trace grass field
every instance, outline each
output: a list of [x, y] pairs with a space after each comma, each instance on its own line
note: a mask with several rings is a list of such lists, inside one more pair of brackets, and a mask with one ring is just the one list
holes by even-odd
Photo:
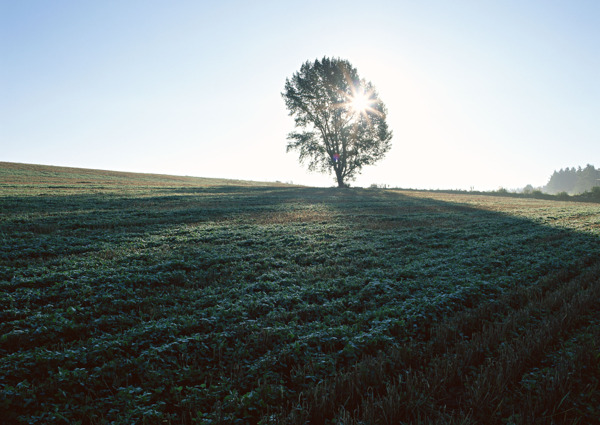
[[600, 204], [492, 196], [391, 190], [305, 188], [271, 184], [108, 172], [0, 163], [0, 416], [6, 423], [291, 424], [394, 424], [407, 423], [474, 424], [521, 424], [598, 423], [600, 396]]

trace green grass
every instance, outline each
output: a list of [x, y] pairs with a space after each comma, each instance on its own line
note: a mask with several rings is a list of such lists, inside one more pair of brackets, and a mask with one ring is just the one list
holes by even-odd
[[25, 193], [29, 195], [53, 193], [60, 192], [70, 195], [80, 193], [106, 193], [113, 192], [119, 194], [140, 192], [152, 188], [164, 187], [168, 188], [201, 187], [226, 187], [230, 186], [243, 187], [280, 187], [291, 186], [286, 184], [222, 179], [135, 173], [62, 167], [16, 163], [0, 162], [0, 186], [4, 196], [14, 194], [18, 196]]
[[600, 312], [600, 204], [548, 200], [410, 191], [307, 188], [178, 177], [117, 173], [0, 163], [0, 416], [10, 423], [296, 423], [396, 424], [401, 423], [593, 423], [600, 413]]

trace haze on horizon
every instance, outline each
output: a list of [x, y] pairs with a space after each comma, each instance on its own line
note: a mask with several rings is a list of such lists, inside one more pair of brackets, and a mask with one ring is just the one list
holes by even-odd
[[327, 56], [347, 59], [357, 68], [360, 76], [372, 82], [389, 110], [388, 123], [394, 134], [391, 152], [377, 165], [365, 168], [353, 185], [386, 184], [402, 188], [490, 190], [545, 185], [554, 169], [600, 163], [600, 3], [592, 0], [479, 2], [469, 0], [416, 2], [375, 0], [370, 2], [309, 0], [303, 3], [268, 1], [177, 2], [143, 1], [78, 2], [73, 0], [16, 2], [0, 0], [0, 161], [4, 161], [126, 171], [267, 181], [284, 181], [317, 186], [333, 186], [333, 176], [310, 173], [298, 163], [296, 153], [285, 154], [286, 134], [294, 129], [280, 94], [286, 80], [306, 61]]

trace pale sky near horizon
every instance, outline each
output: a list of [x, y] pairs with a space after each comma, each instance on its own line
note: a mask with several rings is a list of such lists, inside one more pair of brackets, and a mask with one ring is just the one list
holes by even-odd
[[288, 115], [281, 95], [285, 81], [306, 61], [329, 56], [350, 60], [362, 77], [374, 84], [388, 109], [388, 125], [393, 132], [392, 149], [383, 161], [365, 169], [353, 185], [386, 184], [401, 188], [490, 190], [545, 185], [555, 169], [592, 164], [600, 168], [600, 1], [571, 0], [337, 1], [156, 1], [0, 0], [0, 161], [5, 161], [113, 170], [296, 183], [320, 186], [334, 185], [333, 176], [311, 173], [298, 163], [296, 152], [286, 153], [286, 134], [293, 130], [293, 120]]

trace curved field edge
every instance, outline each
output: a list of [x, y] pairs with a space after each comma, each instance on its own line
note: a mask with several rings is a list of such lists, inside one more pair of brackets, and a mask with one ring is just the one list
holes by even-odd
[[600, 206], [540, 200], [412, 192], [294, 188], [184, 187], [173, 185], [103, 193], [65, 188], [41, 195], [33, 188], [3, 197], [0, 227], [0, 353], [1, 411], [7, 420], [17, 423], [305, 423], [394, 423], [403, 422], [476, 423], [484, 415], [494, 423], [548, 423], [553, 417], [596, 418], [598, 377], [598, 318], [592, 307], [598, 300]]
[[228, 179], [210, 178], [113, 171], [66, 167], [6, 162], [0, 162], [0, 193], [5, 196], [12, 195], [42, 195], [56, 193], [70, 194], [87, 193], [133, 193], [150, 188], [169, 187], [189, 188], [206, 187], [280, 187], [293, 186], [286, 184]]

